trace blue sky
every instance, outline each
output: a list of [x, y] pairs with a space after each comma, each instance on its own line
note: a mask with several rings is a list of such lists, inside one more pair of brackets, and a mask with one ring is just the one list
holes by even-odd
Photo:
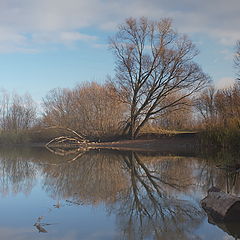
[[114, 75], [114, 59], [108, 48], [108, 37], [115, 33], [118, 25], [128, 17], [139, 17], [144, 16], [154, 20], [166, 17], [172, 18], [174, 27], [180, 32], [188, 35], [199, 49], [200, 53], [196, 60], [202, 67], [204, 71], [210, 75], [218, 87], [222, 87], [231, 83], [235, 77], [235, 71], [233, 67], [233, 56], [235, 43], [240, 37], [240, 0], [180, 0], [99, 0], [18, 0], [0, 0], [0, 89], [5, 89], [10, 92], [14, 91], [21, 94], [27, 92], [31, 94], [36, 101], [40, 101], [50, 89], [57, 87], [71, 87], [84, 81], [104, 81], [107, 74]]

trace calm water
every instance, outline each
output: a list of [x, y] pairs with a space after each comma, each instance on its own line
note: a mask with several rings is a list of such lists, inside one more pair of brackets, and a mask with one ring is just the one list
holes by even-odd
[[227, 240], [239, 238], [240, 223], [232, 224], [230, 226], [209, 224], [206, 214], [199, 205], [199, 201], [205, 196], [207, 191], [212, 185], [218, 186], [223, 190], [240, 195], [240, 178], [235, 171], [227, 171], [219, 167], [227, 162], [236, 161], [229, 156], [216, 156], [212, 159], [207, 159], [191, 156], [165, 156], [157, 154], [148, 154], [128, 152], [100, 151], [93, 151], [82, 153], [69, 153], [66, 157], [60, 150], [57, 155], [42, 148], [0, 148], [0, 240], [28, 240], [32, 239], [65, 240], [77, 240], [144, 239], [209, 240]]

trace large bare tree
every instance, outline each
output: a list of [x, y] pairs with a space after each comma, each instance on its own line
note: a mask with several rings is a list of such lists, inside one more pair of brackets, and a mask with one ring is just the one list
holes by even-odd
[[[136, 138], [140, 130], [149, 120], [154, 118], [163, 111], [169, 108], [184, 105], [186, 99], [203, 88], [209, 80], [209, 77], [204, 74], [201, 69], [193, 60], [198, 52], [194, 45], [187, 37], [176, 32], [172, 26], [171, 20], [167, 19], [162, 19], [158, 21], [151, 21], [145, 18], [137, 19], [129, 18], [120, 26], [115, 36], [110, 39], [110, 46], [114, 53], [116, 61], [116, 76], [114, 80], [115, 87], [122, 101], [128, 104], [129, 108], [129, 118], [125, 129], [132, 138]], [[174, 100], [163, 101], [172, 94], [179, 96], [178, 98], [171, 98]]]

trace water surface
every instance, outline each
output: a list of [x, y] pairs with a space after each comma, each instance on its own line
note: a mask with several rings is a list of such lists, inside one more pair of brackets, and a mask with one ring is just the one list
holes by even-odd
[[[43, 148], [0, 148], [0, 240], [29, 240], [44, 239], [53, 240], [136, 239], [167, 239], [188, 240], [198, 239], [225, 240], [236, 239], [240, 236], [239, 231], [240, 223], [228, 225], [210, 223], [207, 216], [200, 206], [200, 200], [205, 197], [208, 189], [212, 186], [217, 186], [225, 191], [238, 195], [240, 191], [240, 179], [237, 171], [226, 169], [226, 157], [217, 156], [213, 159], [207, 157], [191, 156], [170, 156], [157, 153], [145, 153], [110, 151], [105, 150], [84, 152], [75, 152], [67, 154], [58, 151], [58, 155], [54, 154]], [[236, 161], [227, 156], [228, 161]]]

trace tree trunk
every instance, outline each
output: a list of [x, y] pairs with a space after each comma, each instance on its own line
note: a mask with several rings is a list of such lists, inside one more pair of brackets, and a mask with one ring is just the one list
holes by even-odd
[[233, 221], [240, 220], [240, 198], [223, 192], [215, 188], [208, 190], [208, 195], [203, 199], [201, 200], [201, 204], [203, 208], [211, 217], [217, 221]]

